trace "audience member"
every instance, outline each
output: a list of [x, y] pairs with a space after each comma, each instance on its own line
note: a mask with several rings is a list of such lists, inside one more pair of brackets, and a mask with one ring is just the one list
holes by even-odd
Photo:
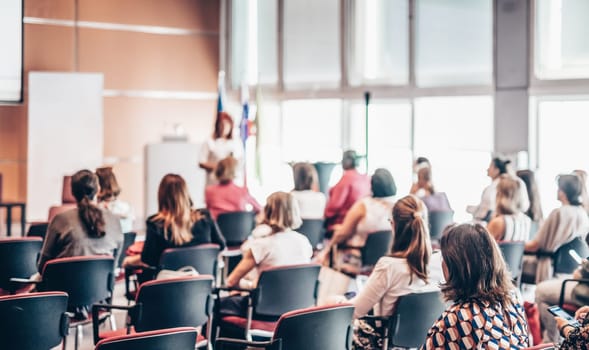
[[[162, 252], [166, 249], [210, 243], [220, 244], [222, 250], [225, 246], [225, 241], [207, 210], [193, 210], [191, 201], [186, 183], [181, 176], [174, 174], [167, 174], [161, 180], [158, 191], [158, 213], [149, 217], [146, 222], [146, 236], [143, 250], [140, 255], [128, 256], [123, 260], [123, 267], [138, 266], [158, 266]], [[145, 280], [152, 278], [146, 273], [141, 279]]]
[[326, 248], [326, 252], [333, 251], [336, 246], [338, 251], [334, 253], [332, 266], [336, 269], [352, 274], [358, 274], [362, 266], [361, 250], [364, 245], [369, 234], [377, 231], [390, 230], [389, 217], [396, 199], [395, 196], [397, 191], [395, 182], [389, 171], [381, 168], [376, 170], [371, 179], [372, 196], [362, 198], [355, 203], [347, 213], [342, 224], [334, 226], [334, 233], [329, 245]]
[[101, 255], [109, 255], [120, 254], [123, 241], [123, 237], [119, 220], [110, 212], [97, 206], [96, 199], [99, 185], [97, 176], [89, 170], [81, 170], [72, 175], [71, 188], [77, 203], [77, 208], [66, 211], [55, 216], [49, 225], [38, 263], [38, 269], [41, 274], [46, 262], [52, 259], [76, 256]]
[[119, 218], [121, 225], [122, 232], [129, 232], [133, 231], [134, 214], [132, 208], [128, 203], [123, 201], [118, 198], [120, 194], [121, 190], [114, 173], [111, 167], [96, 168], [96, 174], [98, 177], [100, 187], [100, 191], [97, 196], [98, 202], [98, 206], [105, 208]]
[[[392, 210], [392, 219], [391, 226], [394, 232], [393, 241], [390, 255], [380, 258], [361, 292], [350, 301], [355, 307], [354, 318], [361, 318], [374, 308], [374, 315], [389, 316], [393, 314], [399, 297], [410, 293], [421, 292], [428, 290], [436, 290], [439, 279], [431, 281], [428, 265], [432, 254], [430, 238], [427, 221], [427, 211], [423, 202], [413, 195], [409, 195], [397, 201]], [[373, 322], [362, 320], [355, 320], [354, 349], [379, 349], [383, 345], [377, 345], [382, 339], [382, 333]]]
[[581, 182], [581, 199], [583, 207], [588, 214], [589, 216], [589, 195], [587, 187], [587, 184], [588, 176], [586, 171], [577, 169], [573, 171], [573, 174], [577, 175], [579, 178]]
[[205, 193], [205, 200], [206, 206], [215, 220], [219, 214], [228, 212], [243, 211], [247, 211], [252, 210], [258, 213], [261, 209], [260, 204], [251, 196], [246, 188], [238, 186], [234, 183], [236, 169], [238, 162], [234, 157], [228, 157], [218, 162], [215, 171], [215, 175], [218, 180], [218, 184], [207, 186]]
[[540, 224], [543, 219], [543, 215], [537, 182], [536, 183], [534, 171], [527, 170], [518, 170], [516, 173], [518, 177], [522, 180], [525, 185], [527, 192], [528, 199], [530, 204], [528, 210], [524, 213], [529, 216], [532, 222]]
[[522, 191], [520, 191], [520, 183], [514, 176], [507, 174], [501, 174], [496, 189], [496, 204], [495, 215], [490, 221], [487, 228], [491, 235], [498, 241], [528, 241], [530, 232], [531, 219], [518, 209], [521, 207], [521, 199]]
[[[477, 206], [470, 206], [466, 209], [473, 215], [473, 219], [488, 222], [493, 216], [493, 211], [495, 208], [496, 188], [500, 175], [509, 173], [508, 165], [512, 162], [510, 160], [506, 160], [496, 157], [492, 159], [487, 171], [487, 174], [492, 180], [491, 184], [486, 187], [483, 192], [481, 198], [481, 203]], [[521, 207], [518, 209], [524, 212], [528, 210], [529, 206], [529, 202], [526, 189], [523, 185], [520, 186], [521, 196]]]
[[561, 350], [570, 350], [589, 349], [589, 306], [583, 306], [575, 312], [575, 317], [580, 324], [580, 326], [574, 326], [569, 323], [569, 321], [559, 317], [555, 317], [556, 323], [564, 340], [558, 348]]
[[427, 158], [423, 157], [418, 157], [414, 163], [414, 167], [413, 169], [417, 179], [412, 185], [410, 190], [410, 194], [414, 194], [421, 198], [430, 195], [434, 193], [434, 188], [431, 176], [431, 164]]
[[[299, 212], [298, 205], [290, 193], [282, 192], [275, 192], [268, 197], [264, 208], [262, 225], [269, 229], [269, 235], [249, 240], [242, 259], [228, 277], [225, 284], [230, 287], [236, 287], [240, 285], [244, 287], [255, 287], [259, 271], [276, 266], [302, 264], [310, 262], [313, 250], [307, 237], [293, 230], [299, 227], [302, 221]], [[220, 312], [225, 315], [230, 315], [246, 316], [247, 306], [247, 298], [239, 296], [231, 296], [220, 300]], [[255, 279], [241, 282], [241, 279], [247, 275], [252, 276], [249, 272], [254, 272]]]
[[[564, 278], [546, 280], [537, 285], [535, 293], [535, 300], [539, 308], [542, 327], [544, 330], [543, 341], [555, 343], [559, 341], [559, 329], [553, 316], [548, 310], [549, 306], [556, 305], [560, 302], [560, 295]], [[580, 306], [589, 304], [589, 284], [581, 283], [570, 281], [565, 285], [564, 302], [568, 304]], [[573, 279], [589, 279], [589, 262], [585, 259], [577, 270], [573, 274]]]
[[300, 213], [302, 219], [322, 219], [325, 210], [326, 202], [326, 198], [324, 194], [318, 191], [318, 176], [315, 167], [309, 163], [297, 163], [293, 165], [294, 185], [294, 189], [291, 193], [299, 205]]
[[215, 169], [219, 161], [231, 156], [239, 161], [243, 156], [243, 148], [240, 140], [235, 138], [233, 134], [234, 124], [233, 118], [226, 112], [219, 112], [216, 119], [214, 131], [212, 138], [205, 141], [202, 146], [200, 154], [199, 166], [207, 172], [206, 186], [218, 183], [215, 174]]
[[[586, 234], [589, 229], [589, 218], [583, 208], [580, 200], [581, 190], [581, 184], [578, 175], [559, 175], [558, 182], [558, 189], [557, 198], [562, 203], [561, 207], [553, 210], [541, 226], [535, 238], [525, 243], [525, 250], [530, 253], [543, 252], [554, 252], [562, 245], [568, 242], [574, 238]], [[539, 256], [538, 257], [530, 256], [524, 256], [523, 274], [529, 276], [535, 276], [536, 284], [552, 277], [552, 259], [548, 256]]]
[[360, 174], [356, 169], [357, 165], [356, 152], [350, 150], [343, 153], [342, 162], [342, 167], [344, 170], [342, 177], [336, 185], [330, 189], [328, 202], [326, 206], [325, 213], [326, 227], [328, 231], [328, 237], [333, 231], [333, 226], [342, 223], [346, 214], [353, 204], [361, 198], [370, 194], [370, 178], [364, 174]]
[[446, 282], [442, 286], [442, 291], [446, 300], [452, 303], [429, 330], [423, 349], [520, 349], [529, 346], [528, 328], [525, 313], [497, 244], [481, 224], [462, 224], [449, 229], [441, 238], [442, 265]]

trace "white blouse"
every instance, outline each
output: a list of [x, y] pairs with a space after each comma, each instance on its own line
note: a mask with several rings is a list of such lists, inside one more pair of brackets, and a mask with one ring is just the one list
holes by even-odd
[[[222, 138], [215, 139], [209, 139], [204, 142], [201, 148], [199, 160], [199, 163], [205, 163], [209, 162], [216, 163], [231, 155], [239, 161], [243, 158], [243, 148], [239, 138], [228, 139]], [[207, 179], [206, 186], [211, 185], [219, 183], [218, 182], [215, 176], [214, 171], [210, 171], [207, 175]], [[237, 172], [240, 173], [241, 167], [238, 166]]]

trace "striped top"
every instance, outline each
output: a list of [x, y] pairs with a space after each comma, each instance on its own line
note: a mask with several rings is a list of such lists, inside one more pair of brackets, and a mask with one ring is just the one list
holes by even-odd
[[467, 302], [450, 306], [439, 318], [428, 332], [426, 341], [422, 349], [428, 350], [433, 349], [447, 349], [451, 350], [466, 349], [489, 349], [498, 350], [521, 349], [529, 346], [528, 328], [524, 310], [518, 300], [514, 297], [512, 303], [505, 309], [499, 304], [492, 305], [486, 302]]

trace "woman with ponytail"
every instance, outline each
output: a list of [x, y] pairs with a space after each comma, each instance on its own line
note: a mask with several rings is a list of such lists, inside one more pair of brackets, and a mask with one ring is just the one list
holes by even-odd
[[106, 210], [99, 208], [96, 204], [96, 196], [99, 188], [97, 175], [88, 170], [80, 170], [72, 176], [71, 186], [72, 192], [77, 202], [77, 208], [61, 213], [54, 217], [49, 226], [40, 257], [38, 268], [41, 273], [46, 262], [51, 259], [76, 256], [99, 255], [107, 255], [120, 254], [123, 238], [119, 219]]
[[[374, 307], [375, 315], [388, 316], [394, 313], [397, 300], [401, 296], [412, 293], [438, 289], [439, 278], [430, 275], [430, 261], [432, 254], [427, 218], [427, 210], [423, 202], [414, 195], [409, 195], [397, 201], [393, 208], [391, 223], [394, 234], [390, 255], [380, 258], [359, 295], [349, 301], [355, 305], [354, 318], [364, 317]], [[357, 320], [355, 325], [354, 348], [361, 349], [380, 348], [376, 345], [380, 340], [381, 332], [367, 321]]]

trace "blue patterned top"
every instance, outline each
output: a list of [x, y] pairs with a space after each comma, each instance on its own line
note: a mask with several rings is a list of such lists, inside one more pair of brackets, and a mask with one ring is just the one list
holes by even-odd
[[461, 349], [489, 349], [496, 350], [521, 349], [529, 346], [529, 341], [527, 321], [523, 307], [517, 298], [513, 296], [511, 305], [504, 309], [500, 304], [491, 304], [487, 302], [474, 302], [458, 303], [448, 307], [440, 317], [429, 330], [423, 349], [427, 350], [440, 349], [456, 350]]

